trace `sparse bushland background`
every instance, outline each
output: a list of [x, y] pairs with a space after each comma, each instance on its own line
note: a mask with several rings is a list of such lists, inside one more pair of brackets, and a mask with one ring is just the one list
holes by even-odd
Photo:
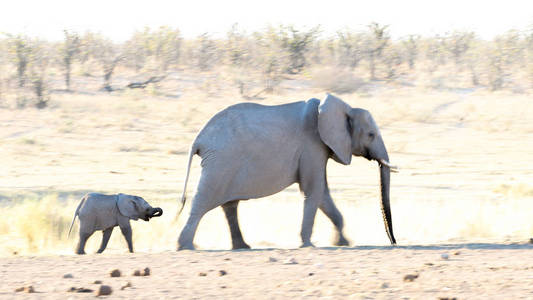
[[[393, 174], [391, 189], [393, 223], [399, 244], [419, 244], [482, 241], [499, 243], [526, 241], [533, 233], [532, 139], [533, 31], [510, 31], [489, 41], [480, 39], [473, 32], [452, 32], [432, 37], [408, 36], [392, 40], [387, 26], [374, 23], [359, 30], [343, 29], [333, 36], [322, 36], [319, 27], [300, 29], [291, 26], [271, 27], [259, 32], [247, 32], [235, 24], [222, 39], [206, 33], [194, 39], [184, 39], [175, 27], [147, 28], [134, 34], [125, 42], [117, 43], [98, 33], [80, 33], [65, 31], [63, 41], [53, 42], [19, 34], [3, 34], [0, 40], [0, 204], [5, 214], [0, 220], [0, 255], [73, 253], [78, 223], [70, 239], [65, 238], [71, 218], [80, 198], [87, 192], [127, 193], [138, 194], [154, 205], [164, 207], [164, 216], [149, 222], [134, 222], [134, 247], [140, 251], [173, 250], [189, 206], [177, 223], [173, 222], [182, 190], [188, 148], [197, 132], [212, 115], [229, 105], [246, 101], [277, 104], [323, 96], [325, 92], [335, 93], [353, 106], [369, 109], [380, 126], [393, 163], [400, 166], [401, 173]], [[379, 208], [378, 175], [375, 164], [356, 158], [349, 167], [330, 162], [328, 173], [332, 194], [346, 221], [346, 234], [355, 245], [387, 244]], [[247, 201], [240, 206], [240, 220], [245, 239], [254, 247], [298, 247], [303, 203], [296, 185], [283, 192], [263, 199]], [[229, 249], [229, 235], [221, 209], [215, 209], [202, 220], [196, 238], [198, 247], [208, 249]], [[331, 245], [332, 225], [319, 212], [312, 240], [319, 246]], [[119, 230], [115, 230], [107, 252], [125, 253], [127, 249]], [[188, 193], [191, 200], [199, 175], [199, 160], [195, 157]], [[90, 240], [87, 251], [94, 252], [100, 240], [97, 232]]]

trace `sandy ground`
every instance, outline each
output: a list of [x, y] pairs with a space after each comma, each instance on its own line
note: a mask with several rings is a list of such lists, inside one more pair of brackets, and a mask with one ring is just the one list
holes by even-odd
[[[193, 251], [105, 255], [0, 258], [0, 298], [37, 299], [93, 298], [100, 285], [93, 282], [100, 280], [102, 284], [111, 286], [113, 292], [108, 298], [135, 299], [291, 299], [299, 298], [351, 299], [533, 299], [533, 261], [531, 257], [532, 245], [464, 244], [452, 245], [395, 247], [317, 248], [313, 249], [230, 251]], [[150, 267], [151, 275], [142, 277], [133, 276], [133, 271]], [[15, 288], [32, 285], [36, 293], [14, 292]], [[67, 292], [71, 287], [92, 289], [91, 294]], [[110, 277], [111, 269], [120, 269], [122, 277]], [[73, 278], [62, 278], [67, 274], [71, 274]], [[132, 286], [123, 289], [129, 282]]]
[[[369, 109], [379, 125], [393, 163], [399, 165], [401, 172], [392, 176], [391, 199], [394, 229], [400, 247], [389, 248], [379, 209], [378, 173], [375, 163], [355, 158], [350, 166], [328, 163], [328, 180], [334, 200], [345, 218], [345, 233], [356, 248], [323, 248], [331, 245], [332, 225], [321, 213], [317, 215], [312, 240], [320, 248], [287, 250], [298, 247], [303, 199], [295, 185], [273, 196], [241, 203], [239, 217], [245, 241], [258, 250], [233, 252], [222, 250], [230, 247], [229, 233], [221, 210], [215, 209], [202, 219], [194, 242], [204, 251], [175, 252], [176, 240], [184, 220], [172, 223], [183, 182], [188, 148], [198, 130], [218, 110], [243, 100], [230, 93], [214, 97], [185, 89], [181, 97], [172, 98], [130, 93], [106, 95], [58, 94], [47, 110], [0, 108], [0, 205], [4, 210], [22, 199], [55, 195], [58, 199], [42, 224], [49, 226], [46, 219], [61, 213], [60, 227], [48, 232], [22, 221], [36, 216], [5, 214], [0, 226], [0, 298], [37, 298], [94, 297], [94, 293], [66, 293], [70, 287], [97, 289], [96, 279], [112, 287], [116, 298], [290, 298], [369, 298], [412, 299], [533, 298], [533, 247], [527, 242], [533, 234], [533, 174], [532, 103], [530, 95], [481, 91], [429, 91], [406, 88], [398, 88], [367, 94], [341, 95], [351, 106]], [[116, 229], [105, 254], [79, 257], [71, 255], [77, 238], [66, 239], [66, 231], [79, 196], [89, 191], [137, 194], [165, 210], [164, 216], [149, 223], [134, 222], [134, 246], [139, 253], [127, 254], [120, 232]], [[297, 90], [259, 100], [264, 104], [276, 104], [324, 96], [320, 90]], [[188, 195], [191, 200], [200, 171], [199, 158], [193, 162]], [[152, 276], [132, 277], [133, 270], [151, 267]], [[87, 247], [88, 253], [94, 253], [100, 239], [97, 233]], [[32, 285], [37, 293], [14, 292], [16, 288]], [[119, 268], [125, 274], [118, 278], [109, 278], [109, 270]], [[412, 281], [404, 281], [405, 275], [419, 275]], [[129, 281], [133, 287], [120, 290]], [[228, 273], [220, 277], [221, 269]], [[73, 278], [62, 278], [71, 273]]]

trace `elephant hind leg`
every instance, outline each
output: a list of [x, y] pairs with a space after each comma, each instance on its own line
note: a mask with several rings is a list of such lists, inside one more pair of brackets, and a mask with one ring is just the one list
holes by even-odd
[[343, 218], [340, 212], [335, 205], [328, 190], [327, 190], [322, 201], [319, 207], [324, 214], [331, 220], [335, 227], [337, 231], [335, 241], [335, 245], [340, 246], [349, 246], [349, 241], [344, 237], [343, 233], [343, 229], [344, 223]]
[[237, 210], [239, 200], [226, 203], [222, 205], [228, 224], [230, 230], [232, 241], [232, 249], [250, 249], [250, 247], [243, 239], [241, 231], [239, 226]]
[[[85, 232], [80, 230], [79, 235], [79, 240], [78, 244], [76, 248], [76, 254], [82, 255], [87, 253], [84, 251], [86, 243], [88, 239], [93, 233], [94, 232]], [[81, 224], [80, 227], [81, 228], [82, 228]]]

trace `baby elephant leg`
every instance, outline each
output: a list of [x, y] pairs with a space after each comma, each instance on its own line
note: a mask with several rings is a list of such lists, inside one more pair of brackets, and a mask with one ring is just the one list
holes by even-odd
[[111, 235], [113, 230], [113, 227], [111, 227], [103, 231], [103, 235], [101, 245], [97, 253], [102, 253], [106, 248]]
[[84, 250], [87, 239], [94, 233], [92, 232], [85, 232], [80, 230], [79, 235], [79, 241], [76, 250], [76, 254], [81, 254], [79, 255], [86, 254]]
[[129, 251], [131, 253], [133, 253], [132, 236], [132, 232], [131, 227], [129, 224], [126, 226], [120, 226], [121, 231], [125, 238], [127, 242]]

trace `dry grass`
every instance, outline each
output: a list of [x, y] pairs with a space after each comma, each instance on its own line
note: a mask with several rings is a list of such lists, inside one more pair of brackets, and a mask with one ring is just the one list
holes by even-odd
[[[196, 133], [211, 116], [224, 107], [242, 101], [235, 88], [222, 88], [215, 99], [194, 88], [184, 86], [180, 97], [167, 97], [149, 92], [129, 92], [91, 95], [73, 94], [55, 94], [49, 110], [0, 108], [0, 205], [5, 212], [0, 221], [0, 255], [22, 254], [72, 253], [76, 242], [77, 226], [74, 236], [67, 240], [66, 231], [80, 197], [88, 191], [138, 194], [154, 205], [163, 207], [165, 215], [150, 222], [133, 222], [134, 246], [139, 251], [173, 250], [185, 216], [173, 223], [185, 171], [187, 150]], [[379, 124], [393, 162], [401, 167], [401, 173], [393, 175], [391, 195], [395, 233], [400, 244], [421, 244], [474, 241], [525, 241], [533, 234], [533, 195], [530, 180], [532, 174], [533, 124], [528, 112], [532, 111], [530, 96], [507, 93], [488, 93], [484, 91], [430, 91], [409, 87], [385, 88], [371, 85], [364, 94], [346, 94], [341, 97], [354, 106], [370, 109]], [[330, 162], [328, 174], [333, 196], [346, 220], [346, 234], [354, 244], [387, 244], [379, 207], [378, 174], [375, 164], [356, 158], [349, 167]], [[263, 199], [247, 201], [240, 206], [240, 220], [245, 238], [253, 247], [298, 247], [303, 203], [296, 185], [283, 192]], [[230, 247], [228, 230], [221, 209], [215, 209], [202, 220], [195, 241], [200, 248], [225, 249]], [[275, 104], [323, 96], [322, 89], [293, 89], [277, 95], [266, 95], [263, 104]], [[331, 246], [332, 224], [319, 212], [312, 240], [319, 246]], [[119, 230], [115, 230], [108, 251], [123, 253], [127, 249]], [[199, 159], [195, 158], [188, 193], [191, 200], [200, 170]], [[98, 232], [91, 239], [86, 250], [94, 253], [101, 239]]]

